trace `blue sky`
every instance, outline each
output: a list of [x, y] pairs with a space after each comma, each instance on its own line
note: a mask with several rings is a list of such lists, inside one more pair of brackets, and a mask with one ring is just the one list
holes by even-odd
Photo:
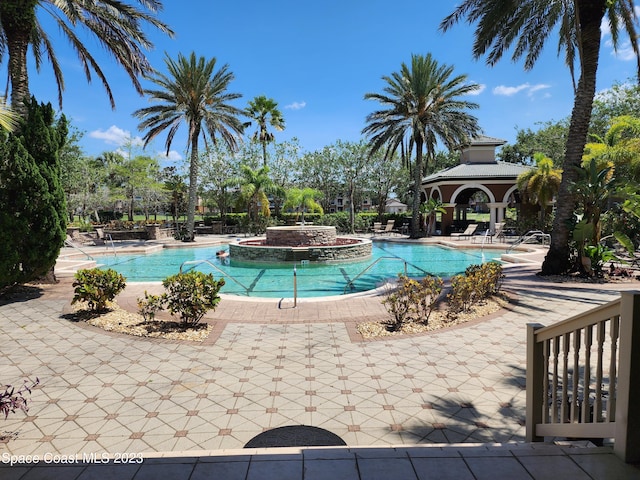
[[[456, 1], [396, 0], [392, 3], [379, 0], [332, 0], [305, 2], [291, 0], [226, 2], [215, 0], [165, 1], [165, 9], [159, 16], [177, 33], [174, 40], [155, 32], [150, 33], [156, 48], [147, 54], [153, 66], [164, 73], [164, 52], [174, 57], [180, 52], [186, 55], [193, 51], [199, 56], [216, 57], [220, 65], [227, 63], [235, 76], [229, 90], [244, 95], [235, 105], [243, 109], [256, 95], [265, 95], [277, 101], [286, 120], [286, 131], [275, 133], [278, 142], [296, 137], [304, 151], [317, 150], [338, 140], [359, 141], [366, 115], [378, 107], [378, 103], [362, 99], [366, 92], [382, 92], [384, 85], [381, 77], [395, 71], [414, 54], [430, 53], [441, 63], [453, 65], [455, 74], [467, 74], [470, 80], [483, 86], [478, 95], [468, 98], [481, 106], [475, 113], [485, 134], [513, 142], [518, 128], [536, 128], [535, 123], [565, 118], [570, 114], [573, 103], [571, 78], [561, 59], [556, 56], [557, 42], [552, 38], [533, 70], [525, 73], [522, 62], [512, 63], [509, 55], [494, 67], [485, 66], [484, 59], [474, 61], [471, 54], [472, 28], [461, 23], [445, 34], [438, 31], [438, 23], [455, 8]], [[149, 103], [136, 93], [125, 74], [104, 54], [95, 40], [88, 40], [87, 45], [98, 59], [114, 91], [117, 109], [113, 112], [100, 82], [87, 83], [74, 54], [52, 31], [58, 54], [64, 70], [66, 85], [62, 110], [85, 135], [82, 144], [87, 154], [94, 155], [118, 149], [126, 138], [136, 139], [142, 136], [131, 113]], [[604, 34], [597, 90], [607, 89], [616, 81], [623, 82], [635, 75], [635, 63], [624, 50], [615, 56]], [[32, 67], [30, 72], [31, 92], [41, 101], [58, 102], [51, 69], [46, 64], [39, 75]], [[179, 134], [173, 142], [171, 159], [184, 158], [187, 139]], [[165, 136], [147, 148], [151, 154], [162, 151]], [[6, 72], [6, 62], [0, 66]]]

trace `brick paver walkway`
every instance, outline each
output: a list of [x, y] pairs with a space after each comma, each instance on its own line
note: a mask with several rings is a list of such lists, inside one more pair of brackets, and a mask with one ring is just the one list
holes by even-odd
[[[357, 343], [349, 332], [349, 320], [384, 314], [377, 297], [323, 302], [302, 302], [297, 310], [276, 303], [223, 300], [211, 319], [221, 324], [214, 340], [203, 344], [158, 341], [104, 333], [99, 329], [83, 327], [60, 316], [72, 296], [69, 283], [43, 288], [36, 298], [0, 304], [0, 330], [3, 340], [0, 368], [3, 382], [18, 383], [24, 378], [40, 377], [41, 384], [33, 393], [29, 415], [15, 414], [2, 423], [1, 432], [9, 440], [0, 446], [0, 452], [27, 454], [94, 452], [159, 452], [242, 448], [250, 439], [269, 428], [299, 424], [321, 427], [338, 435], [350, 446], [436, 443], [524, 441], [525, 326], [529, 321], [550, 324], [616, 297], [618, 289], [634, 288], [637, 284], [603, 285], [549, 283], [534, 275], [536, 268], [516, 265], [508, 267], [505, 287], [517, 295], [517, 302], [499, 316], [460, 328], [411, 337]], [[140, 291], [129, 286], [119, 302], [131, 306]]]

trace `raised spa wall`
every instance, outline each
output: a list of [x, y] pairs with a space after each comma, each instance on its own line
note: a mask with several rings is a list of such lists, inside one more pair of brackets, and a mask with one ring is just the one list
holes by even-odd
[[254, 241], [240, 241], [229, 245], [229, 253], [232, 260], [264, 262], [286, 262], [307, 261], [316, 262], [339, 261], [348, 261], [365, 258], [371, 256], [372, 246], [371, 240], [347, 237], [337, 237], [335, 226], [329, 226], [302, 225], [303, 226], [276, 226], [267, 228], [265, 240]]
[[371, 241], [367, 239], [359, 239], [359, 243], [346, 245], [324, 246], [286, 247], [281, 246], [276, 248], [268, 246], [246, 245], [241, 245], [238, 243], [233, 243], [229, 244], [229, 253], [232, 260], [248, 261], [271, 262], [290, 262], [306, 260], [315, 262], [338, 261], [347, 261], [365, 258], [371, 255], [372, 247]]
[[298, 227], [285, 226], [279, 227], [271, 227], [267, 228], [266, 237], [266, 245], [280, 247], [301, 247], [321, 245], [332, 245], [336, 244], [337, 236], [335, 226], [321, 226], [307, 225]]

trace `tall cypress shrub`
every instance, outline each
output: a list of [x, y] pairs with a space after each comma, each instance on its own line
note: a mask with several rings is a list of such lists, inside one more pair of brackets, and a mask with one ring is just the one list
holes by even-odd
[[25, 116], [15, 133], [0, 132], [0, 288], [37, 279], [50, 274], [66, 237], [66, 211], [65, 198], [60, 179], [59, 149], [64, 145], [67, 133], [67, 123], [64, 116], [56, 120], [54, 111], [50, 104], [38, 104], [33, 97], [26, 105]]

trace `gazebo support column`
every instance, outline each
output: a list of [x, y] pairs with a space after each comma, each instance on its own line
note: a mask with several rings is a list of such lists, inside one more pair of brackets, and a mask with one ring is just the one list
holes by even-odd
[[496, 202], [492, 203], [486, 203], [490, 211], [490, 223], [489, 228], [491, 232], [495, 232], [495, 224], [504, 222], [506, 210], [508, 203], [504, 202]]

